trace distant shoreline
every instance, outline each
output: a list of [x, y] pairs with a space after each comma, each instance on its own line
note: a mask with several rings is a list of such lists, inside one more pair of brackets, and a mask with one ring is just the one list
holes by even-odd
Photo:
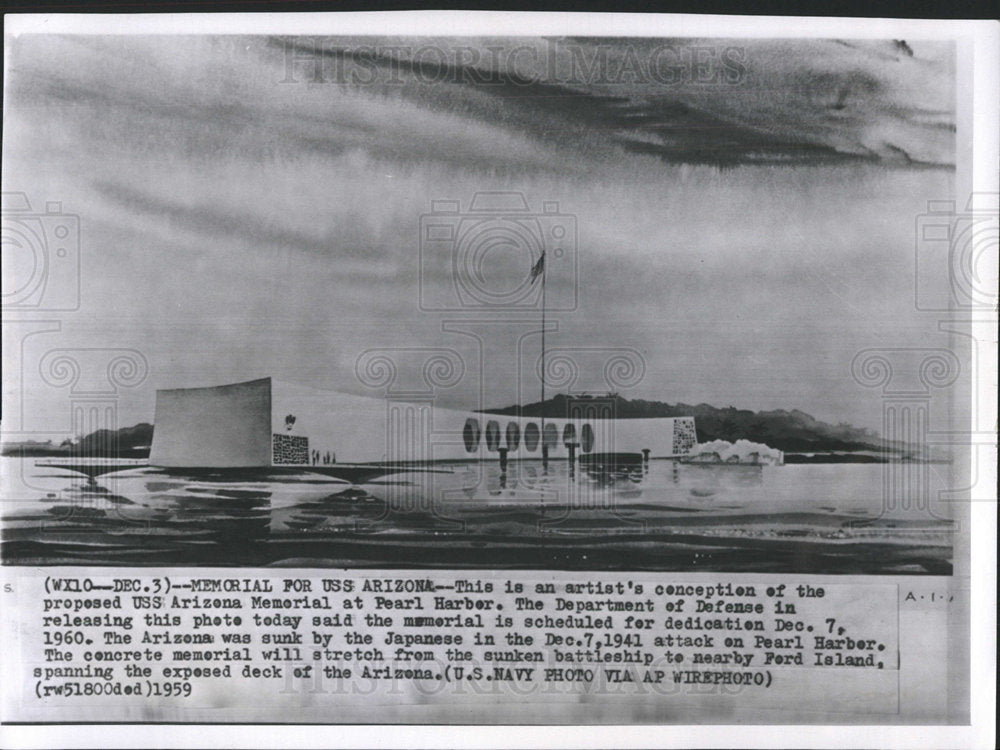
[[[742, 439], [784, 452], [786, 464], [827, 463], [882, 463], [897, 462], [950, 463], [950, 457], [945, 454], [929, 454], [919, 446], [884, 440], [875, 433], [843, 423], [835, 425], [824, 423], [799, 410], [781, 410], [757, 412], [731, 407], [720, 408], [705, 404], [691, 405], [623, 398], [617, 394], [587, 399], [560, 393], [544, 401], [481, 411], [486, 414], [542, 418], [564, 418], [572, 412], [572, 406], [582, 400], [601, 405], [613, 419], [644, 419], [694, 416], [697, 443], [704, 444], [719, 440], [734, 443]], [[82, 458], [114, 458], [147, 459], [153, 439], [154, 425], [144, 422], [115, 430], [98, 430], [88, 435], [60, 444], [37, 441], [11, 442], [0, 447], [3, 456]]]
[[13, 445], [4, 445], [0, 453], [3, 457], [18, 458], [109, 458], [134, 459], [149, 459], [149, 448], [127, 448], [112, 452], [88, 451], [44, 447], [27, 446], [15, 444]]
[[[924, 459], [900, 456], [880, 456], [865, 452], [850, 452], [818, 453], [784, 453], [784, 461], [785, 465], [798, 464], [879, 464], [902, 463], [951, 464], [951, 460], [939, 459]], [[50, 448], [14, 446], [3, 446], [1, 456], [8, 458], [64, 458], [69, 459], [92, 458], [149, 459], [149, 449], [125, 449], [114, 453], [80, 452]], [[713, 466], [717, 464], [708, 463], [699, 465]]]
[[950, 464], [951, 460], [943, 459], [925, 459], [903, 456], [886, 456], [874, 455], [868, 452], [840, 452], [836, 453], [784, 453], [785, 464], [807, 464], [872, 463], [876, 464], [905, 463]]

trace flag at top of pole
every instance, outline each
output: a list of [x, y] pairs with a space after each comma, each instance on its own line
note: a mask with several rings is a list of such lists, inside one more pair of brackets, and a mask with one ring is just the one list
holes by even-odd
[[532, 282], [544, 272], [545, 264], [545, 250], [543, 250], [539, 259], [533, 266], [530, 272], [529, 281]]

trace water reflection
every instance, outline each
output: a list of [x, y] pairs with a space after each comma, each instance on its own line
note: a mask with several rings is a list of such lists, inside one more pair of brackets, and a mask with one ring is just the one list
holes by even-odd
[[[952, 524], [915, 513], [887, 516], [881, 504], [879, 468], [861, 465], [780, 467], [727, 464], [694, 464], [641, 460], [592, 462], [572, 468], [564, 461], [509, 461], [503, 469], [496, 463], [467, 463], [399, 473], [358, 484], [306, 472], [285, 474], [242, 472], [183, 473], [144, 468], [88, 480], [39, 468], [33, 484], [4, 505], [3, 562], [258, 565], [265, 564], [573, 568], [926, 572], [950, 567]], [[864, 545], [865, 556], [846, 555], [844, 544]]]

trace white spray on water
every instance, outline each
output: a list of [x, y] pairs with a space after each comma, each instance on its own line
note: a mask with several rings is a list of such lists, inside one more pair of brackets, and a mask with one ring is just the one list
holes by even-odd
[[724, 463], [731, 462], [745, 464], [782, 464], [784, 460], [783, 452], [772, 448], [762, 443], [756, 443], [746, 440], [740, 439], [733, 443], [723, 440], [717, 440], [705, 443], [696, 444], [690, 454], [693, 460]]

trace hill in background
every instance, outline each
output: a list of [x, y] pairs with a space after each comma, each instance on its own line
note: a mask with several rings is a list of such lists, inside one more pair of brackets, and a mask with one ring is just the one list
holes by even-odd
[[[612, 398], [615, 417], [635, 419], [691, 416], [695, 417], [698, 442], [704, 443], [719, 439], [734, 442], [740, 439], [763, 443], [773, 448], [787, 452], [855, 451], [881, 451], [888, 447], [905, 451], [903, 444], [890, 446], [873, 431], [843, 423], [833, 425], [820, 421], [800, 410], [779, 410], [755, 412], [730, 406], [721, 408], [705, 404], [691, 405], [680, 403], [675, 404], [637, 399], [630, 400], [617, 395]], [[571, 401], [578, 401], [578, 397], [571, 398], [565, 394], [559, 394], [543, 402], [537, 402], [520, 407], [514, 406], [484, 410], [485, 413], [534, 417], [565, 418]]]
[[[705, 404], [691, 405], [680, 403], [674, 404], [613, 396], [613, 406], [615, 417], [634, 419], [691, 416], [695, 417], [698, 442], [704, 443], [716, 440], [735, 442], [740, 439], [761, 443], [788, 453], [881, 451], [888, 449], [907, 455], [913, 448], [901, 443], [889, 444], [872, 431], [843, 423], [834, 425], [820, 421], [800, 410], [751, 411], [730, 406], [721, 408]], [[3, 455], [148, 458], [154, 425], [142, 423], [118, 431], [98, 430], [74, 442], [66, 441], [60, 445], [36, 442], [4, 444]], [[513, 416], [563, 418], [569, 413], [569, 403], [579, 398], [560, 394], [543, 402], [485, 410], [484, 413]]]
[[36, 442], [4, 443], [2, 454], [6, 456], [95, 457], [124, 458], [148, 458], [154, 426], [145, 422], [133, 426], [114, 430], [100, 429], [75, 441], [67, 440], [58, 445], [51, 442]]

